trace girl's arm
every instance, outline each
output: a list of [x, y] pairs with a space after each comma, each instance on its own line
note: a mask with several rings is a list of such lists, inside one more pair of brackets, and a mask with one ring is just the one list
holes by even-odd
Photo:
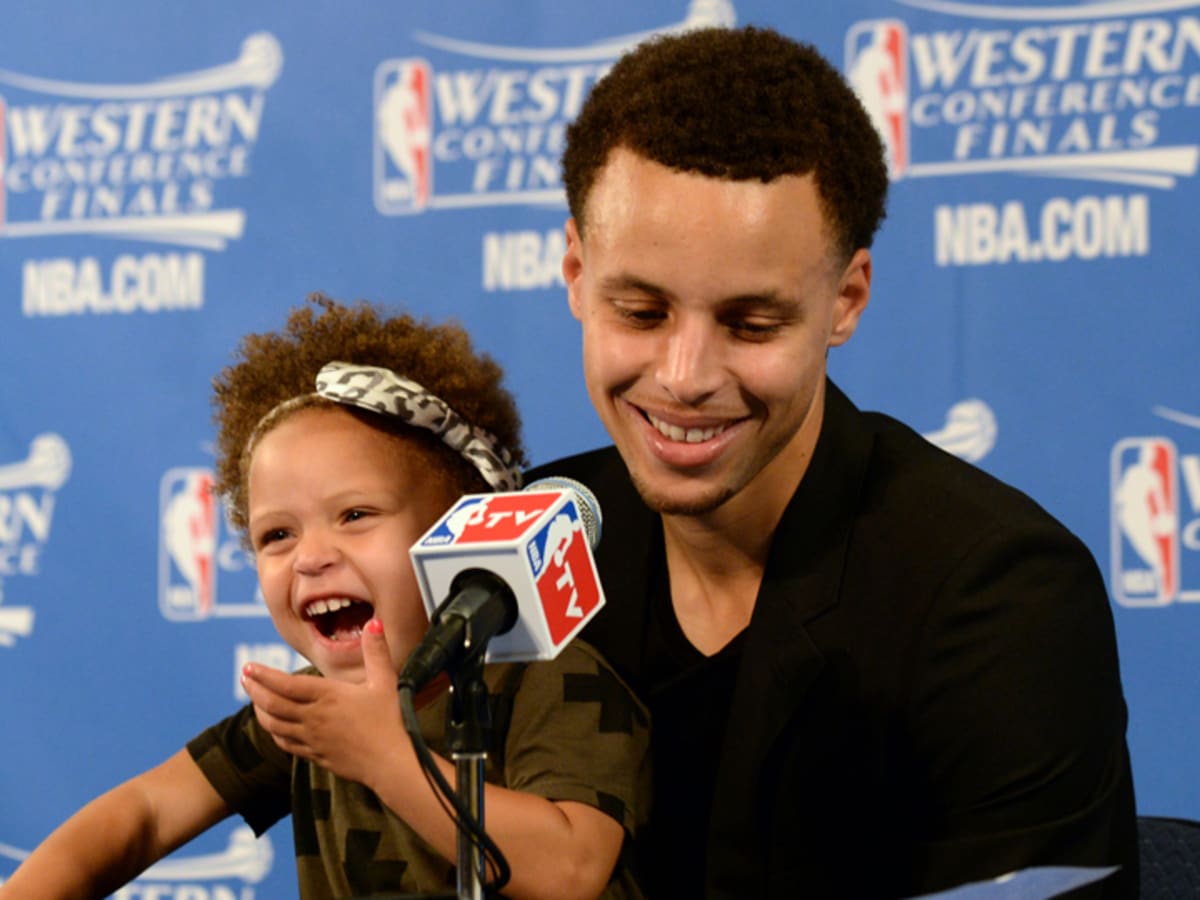
[[230, 814], [229, 809], [185, 750], [180, 750], [161, 764], [129, 780], [88, 803], [50, 834], [24, 861], [0, 889], [0, 900], [58, 900], [105, 897], [137, 876], [149, 866]]
[[[253, 702], [258, 720], [284, 751], [308, 759], [342, 777], [365, 785], [451, 863], [457, 859], [457, 830], [425, 778], [402, 721], [395, 677], [382, 628], [373, 620], [362, 634], [366, 681], [357, 685], [309, 675], [293, 675], [257, 665], [248, 666], [242, 683]], [[485, 828], [509, 861], [513, 877], [503, 891], [514, 898], [594, 898], [604, 890], [614, 869], [625, 835], [623, 825], [590, 805], [576, 802], [554, 802], [535, 795], [487, 784], [484, 793]], [[455, 769], [446, 759], [434, 758], [449, 783], [455, 783]]]

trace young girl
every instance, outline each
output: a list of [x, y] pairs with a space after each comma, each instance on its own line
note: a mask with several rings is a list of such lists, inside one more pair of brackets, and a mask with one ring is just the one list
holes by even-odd
[[[318, 295], [314, 305], [293, 311], [283, 332], [247, 336], [237, 361], [216, 379], [217, 483], [253, 551], [264, 598], [279, 634], [314, 667], [297, 675], [249, 664], [242, 680], [252, 704], [205, 731], [166, 761], [94, 800], [52, 833], [0, 889], [0, 900], [105, 896], [154, 862], [234, 812], [260, 834], [285, 815], [292, 815], [300, 893], [303, 898], [351, 897], [383, 892], [444, 892], [455, 885], [457, 830], [423, 775], [403, 724], [397, 697], [396, 676], [428, 626], [407, 550], [462, 493], [518, 489], [522, 459], [517, 414], [494, 362], [473, 352], [466, 333], [452, 325], [430, 326], [406, 316], [385, 317], [367, 304], [345, 307]], [[646, 713], [593, 649], [575, 641], [554, 662], [486, 666], [485, 674], [497, 712], [486, 772], [485, 827], [512, 867], [505, 893], [515, 897], [638, 896], [620, 850], [644, 811], [648, 738]], [[335, 361], [365, 372], [392, 398], [381, 411], [346, 379], [320, 372]], [[445, 696], [420, 710], [421, 731], [432, 749], [444, 748]], [[438, 758], [443, 774], [453, 783], [453, 766]]]

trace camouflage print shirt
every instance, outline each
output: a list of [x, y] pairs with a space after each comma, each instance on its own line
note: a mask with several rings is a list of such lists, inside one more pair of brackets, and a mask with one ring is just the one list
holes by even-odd
[[[576, 640], [551, 662], [487, 665], [485, 675], [493, 705], [493, 736], [485, 767], [486, 781], [557, 801], [578, 801], [598, 808], [624, 825], [626, 844], [604, 898], [641, 897], [627, 862], [632, 834], [648, 813], [649, 792], [648, 717], [643, 707], [592, 647]], [[258, 724], [250, 705], [192, 739], [187, 749], [223, 799], [260, 835], [289, 812], [292, 816], [300, 895], [305, 900], [366, 896], [381, 893], [454, 892], [455, 867], [438, 854], [364, 786], [280, 750]], [[445, 754], [446, 695], [418, 712], [422, 732], [431, 751]]]

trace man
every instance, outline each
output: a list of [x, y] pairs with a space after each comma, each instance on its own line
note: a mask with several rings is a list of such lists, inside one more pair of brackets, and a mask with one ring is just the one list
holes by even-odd
[[570, 212], [563, 268], [572, 312], [580, 322], [588, 393], [616, 446], [543, 467], [588, 483], [604, 507], [606, 534], [597, 554], [609, 602], [587, 633], [651, 707], [656, 789], [650, 830], [638, 849], [646, 886], [655, 897], [905, 897], [1036, 866], [1122, 867], [1090, 889], [1098, 896], [1134, 896], [1137, 882], [1134, 805], [1113, 626], [1105, 586], [1087, 549], [1030, 499], [933, 446], [890, 417], [860, 413], [826, 377], [826, 353], [851, 338], [870, 297], [872, 238], [884, 215], [887, 175], [881, 143], [866, 113], [838, 73], [812, 49], [764, 29], [698, 30], [639, 46], [597, 84], [569, 133], [563, 165]]

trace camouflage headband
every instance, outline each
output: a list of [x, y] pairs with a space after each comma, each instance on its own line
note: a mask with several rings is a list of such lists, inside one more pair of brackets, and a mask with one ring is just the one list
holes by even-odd
[[385, 368], [332, 361], [322, 368], [316, 379], [316, 395], [327, 399], [379, 413], [397, 416], [408, 424], [430, 431], [479, 470], [486, 482], [496, 491], [515, 491], [522, 487], [522, 471], [513, 462], [510, 452], [489, 432], [472, 424], [419, 384]]

